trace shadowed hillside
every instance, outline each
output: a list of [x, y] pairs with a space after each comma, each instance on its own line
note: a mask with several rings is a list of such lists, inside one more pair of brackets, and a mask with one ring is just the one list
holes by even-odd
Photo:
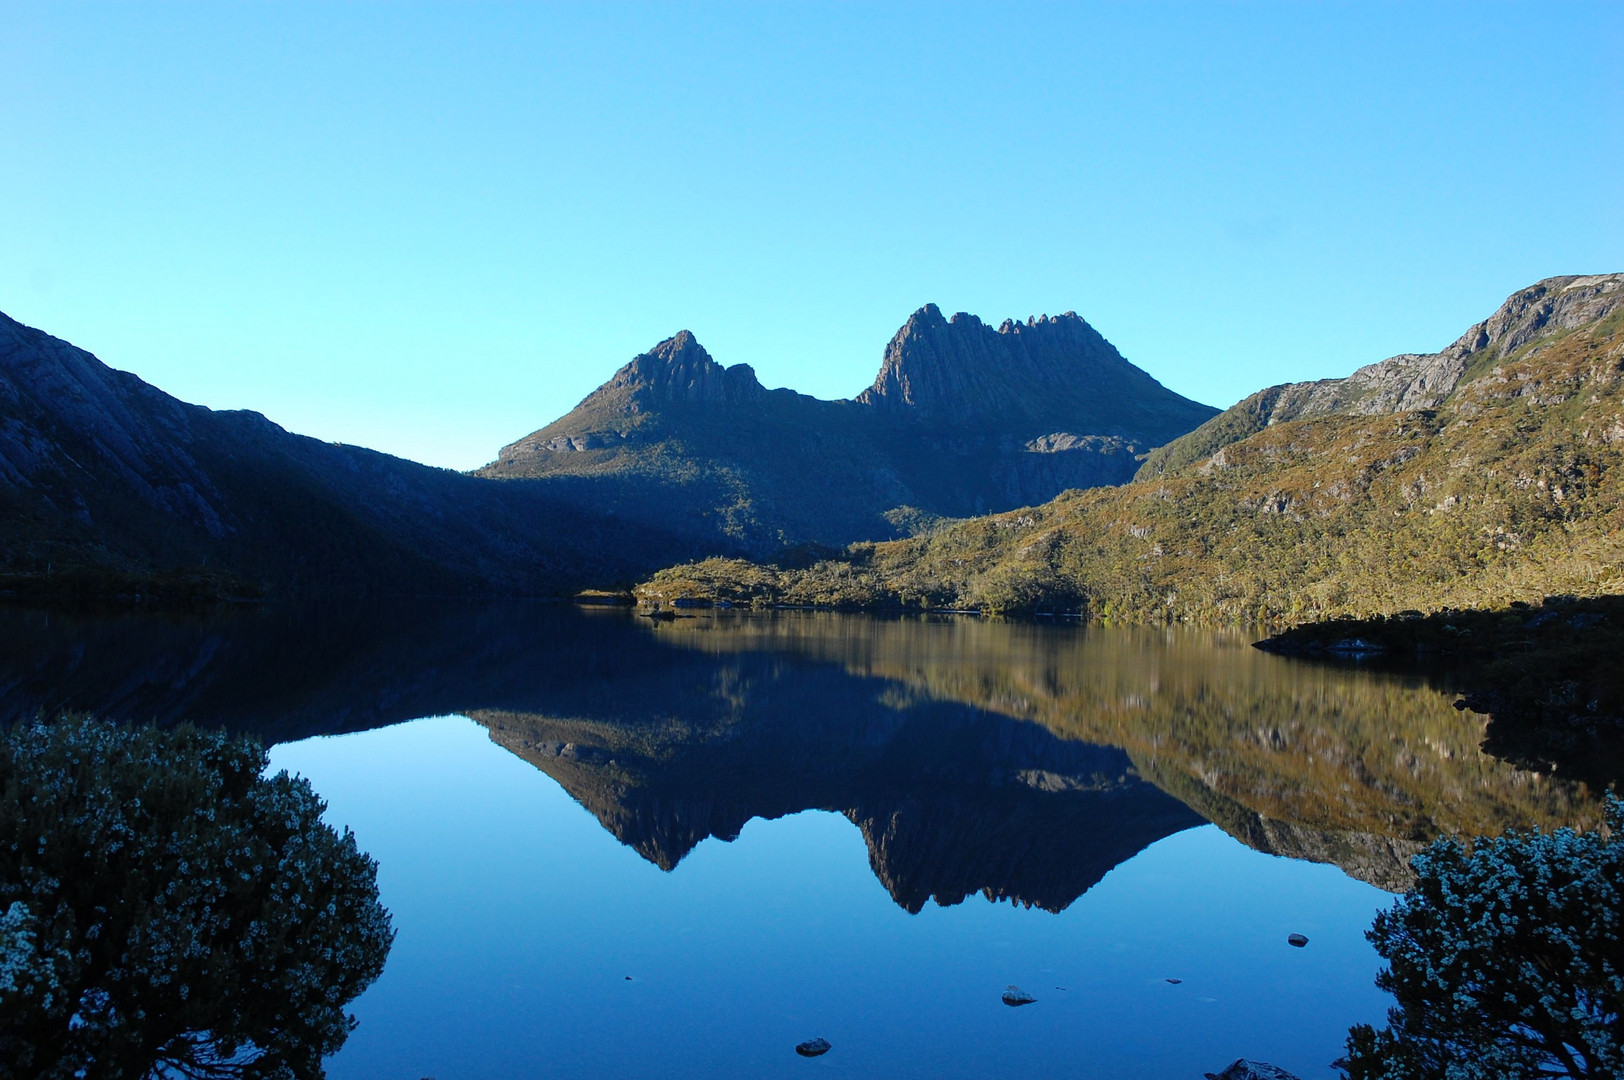
[[536, 484], [501, 485], [359, 448], [292, 435], [255, 412], [207, 410], [178, 400], [76, 347], [0, 316], [0, 586], [36, 592], [153, 592], [178, 575], [198, 578], [203, 592], [485, 592], [556, 593], [622, 579], [698, 549], [674, 542], [664, 529], [632, 524], [570, 505]]

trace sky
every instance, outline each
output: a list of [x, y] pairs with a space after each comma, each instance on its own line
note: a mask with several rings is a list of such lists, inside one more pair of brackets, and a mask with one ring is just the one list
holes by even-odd
[[752, 363], [763, 382], [825, 397], [852, 396], [871, 382], [895, 330], [926, 301], [991, 321], [1074, 310], [1166, 386], [1219, 407], [1278, 381], [1335, 376], [1395, 353], [1441, 349], [1518, 288], [1555, 274], [1624, 271], [1624, 4], [791, 4], [40, 4], [0, 1], [0, 311], [79, 345], [189, 402], [260, 411], [291, 430], [465, 470], [564, 413], [634, 355], [686, 328], [723, 364]]

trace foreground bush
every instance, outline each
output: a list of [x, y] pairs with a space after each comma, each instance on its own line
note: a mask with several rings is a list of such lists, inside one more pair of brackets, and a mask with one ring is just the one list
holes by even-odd
[[1515, 833], [1466, 848], [1458, 840], [1442, 839], [1414, 861], [1419, 882], [1392, 910], [1379, 914], [1368, 936], [1391, 966], [1376, 981], [1399, 1001], [1383, 1031], [1361, 1024], [1350, 1031], [1346, 1070], [1354, 1080], [1514, 1080], [1539, 1077], [1608, 1078], [1624, 1076], [1624, 843], [1624, 801], [1609, 799], [1607, 836], [1564, 829], [1550, 833]]
[[388, 914], [378, 902], [375, 865], [347, 831], [341, 836], [320, 820], [324, 805], [306, 781], [283, 773], [265, 778], [266, 753], [256, 742], [185, 728], [132, 730], [80, 717], [18, 726], [0, 733], [0, 1076], [56, 1078], [221, 1077], [320, 1078], [322, 1057], [339, 1049], [355, 1024], [343, 1008], [381, 973], [392, 939]]

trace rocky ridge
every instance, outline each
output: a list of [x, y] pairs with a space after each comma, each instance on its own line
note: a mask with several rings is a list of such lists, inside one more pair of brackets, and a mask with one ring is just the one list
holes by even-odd
[[624, 517], [674, 527], [726, 550], [763, 554], [800, 542], [831, 544], [903, 534], [922, 523], [1043, 501], [1063, 490], [1123, 482], [1146, 450], [1195, 427], [1215, 411], [1167, 390], [1123, 358], [1100, 334], [1073, 313], [990, 327], [963, 312], [946, 320], [933, 304], [913, 314], [889, 345], [875, 384], [851, 400], [828, 401], [761, 385], [750, 365], [721, 366], [685, 330], [629, 362], [567, 415], [505, 448], [480, 474], [496, 478], [545, 477], [567, 480], [558, 490]]
[[1269, 408], [1231, 410], [1174, 449], [1178, 456], [1146, 463], [1153, 472], [1128, 485], [1065, 493], [1046, 504], [954, 523], [929, 534], [888, 543], [855, 545], [801, 567], [714, 559], [665, 569], [635, 590], [646, 603], [746, 598], [752, 604], [974, 610], [995, 614], [1082, 612], [1112, 618], [1225, 622], [1289, 620], [1531, 602], [1553, 592], [1596, 596], [1624, 589], [1624, 274], [1555, 279], [1521, 291], [1464, 338], [1450, 361], [1464, 373], [1420, 387], [1417, 363], [1388, 366], [1382, 390], [1338, 409], [1441, 400], [1436, 407], [1372, 412], [1340, 411], [1271, 422]]
[[1347, 377], [1277, 385], [1254, 393], [1189, 433], [1151, 452], [1135, 478], [1148, 479], [1199, 461], [1274, 424], [1331, 415], [1366, 416], [1436, 409], [1448, 400], [1469, 373], [1480, 372], [1532, 345], [1602, 321], [1624, 305], [1624, 274], [1552, 277], [1513, 294], [1488, 318], [1474, 325], [1445, 349], [1432, 354], [1402, 354], [1362, 367]]

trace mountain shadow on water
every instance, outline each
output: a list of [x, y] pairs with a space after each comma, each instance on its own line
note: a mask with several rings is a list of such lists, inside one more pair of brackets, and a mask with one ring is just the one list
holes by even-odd
[[1389, 890], [1409, 883], [1408, 856], [1441, 832], [1480, 835], [1517, 827], [1591, 823], [1600, 813], [1585, 785], [1518, 770], [1481, 752], [1482, 723], [1451, 708], [1451, 697], [1412, 677], [1334, 669], [1273, 657], [1209, 635], [1121, 628], [1050, 628], [949, 619], [721, 615], [657, 623], [619, 611], [507, 602], [257, 607], [218, 615], [73, 614], [0, 608], [0, 718], [78, 710], [136, 723], [186, 720], [284, 741], [454, 713], [472, 716], [503, 746], [555, 778], [615, 836], [667, 870], [707, 837], [733, 839], [748, 822], [816, 808], [845, 814], [864, 835], [876, 876], [907, 910], [976, 893], [1058, 911], [1144, 845], [1205, 819], [1261, 851], [1333, 864]]

